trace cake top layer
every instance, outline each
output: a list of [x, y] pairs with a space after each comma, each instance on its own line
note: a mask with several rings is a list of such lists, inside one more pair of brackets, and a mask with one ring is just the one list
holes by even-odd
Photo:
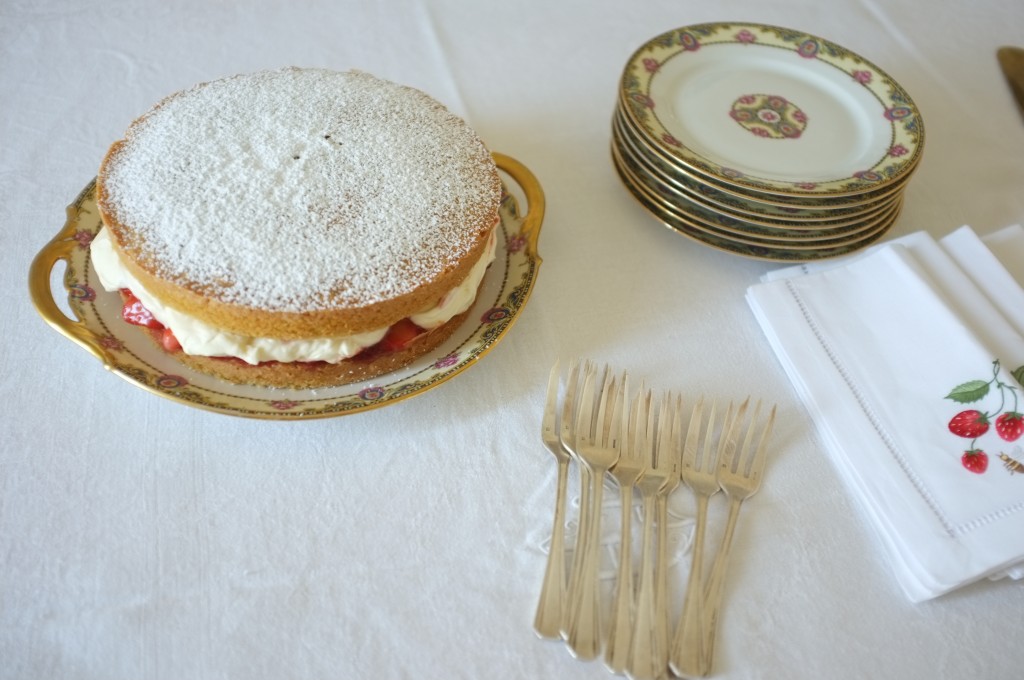
[[487, 236], [496, 218], [501, 186], [491, 155], [470, 127], [426, 94], [364, 73], [305, 69], [285, 69], [225, 78], [172, 95], [131, 125], [123, 142], [113, 148], [100, 170], [101, 207], [123, 252], [152, 274], [224, 303], [266, 310], [299, 313], [372, 304], [398, 297], [451, 270]]

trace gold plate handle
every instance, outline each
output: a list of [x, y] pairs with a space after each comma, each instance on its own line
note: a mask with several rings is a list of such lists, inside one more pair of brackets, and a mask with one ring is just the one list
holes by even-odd
[[526, 213], [522, 219], [521, 233], [527, 240], [526, 250], [528, 255], [539, 263], [541, 259], [538, 250], [539, 237], [545, 211], [546, 201], [544, 193], [539, 182], [533, 173], [523, 164], [511, 157], [494, 151], [492, 155], [499, 169], [505, 172], [517, 183], [524, 193], [527, 203]]
[[39, 252], [30, 265], [28, 283], [31, 299], [37, 311], [49, 325], [84, 348], [103, 362], [108, 369], [111, 364], [110, 358], [95, 333], [88, 329], [82, 320], [69, 318], [58, 305], [54, 297], [51, 285], [51, 273], [58, 262], [63, 261], [70, 266], [70, 258], [75, 248], [83, 247], [75, 237], [79, 227], [80, 205], [85, 198], [91, 196], [95, 183], [90, 183], [82, 192], [74, 204], [67, 208], [67, 221], [59, 233]]

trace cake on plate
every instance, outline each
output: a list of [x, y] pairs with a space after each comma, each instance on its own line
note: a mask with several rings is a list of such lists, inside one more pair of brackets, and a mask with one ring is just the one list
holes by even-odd
[[438, 346], [463, 321], [496, 250], [501, 184], [493, 158], [473, 129], [426, 93], [357, 71], [288, 68], [224, 78], [172, 94], [133, 122], [104, 158], [97, 179], [97, 201], [104, 226], [91, 245], [91, 257], [103, 288], [123, 295], [125, 320], [148, 329], [155, 340], [189, 366], [234, 382], [302, 389], [365, 380], [401, 367]]

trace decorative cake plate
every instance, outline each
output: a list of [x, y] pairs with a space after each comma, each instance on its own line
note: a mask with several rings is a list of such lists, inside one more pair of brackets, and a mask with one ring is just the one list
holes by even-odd
[[[102, 225], [95, 201], [95, 180], [85, 187], [68, 209], [66, 226], [37, 254], [29, 273], [30, 295], [39, 313], [51, 326], [98, 358], [111, 372], [152, 393], [186, 405], [225, 414], [263, 419], [298, 420], [339, 416], [387, 406], [425, 392], [453, 378], [483, 357], [506, 335], [529, 299], [542, 260], [538, 253], [538, 241], [545, 210], [545, 199], [541, 186], [529, 169], [511, 157], [494, 153], [497, 166], [519, 186], [527, 203], [526, 213], [521, 215], [518, 201], [506, 188], [503, 192], [496, 258], [485, 275], [476, 301], [467, 318], [447, 342], [405, 368], [367, 381], [342, 386], [299, 390], [238, 385], [191, 369], [156, 346], [144, 329], [125, 323], [121, 317], [121, 295], [104, 291], [91, 264], [89, 244]], [[63, 281], [71, 317], [60, 307], [51, 284], [51, 274], [58, 262], [66, 263]]]

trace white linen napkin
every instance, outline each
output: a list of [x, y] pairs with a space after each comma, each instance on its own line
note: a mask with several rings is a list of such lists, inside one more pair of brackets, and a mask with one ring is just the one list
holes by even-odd
[[[1000, 437], [997, 417], [1024, 411], [1021, 375], [1024, 371], [1024, 307], [1018, 304], [1023, 276], [1002, 261], [1024, 244], [1024, 231], [1017, 230], [991, 250], [970, 229], [962, 229], [940, 244], [924, 233], [916, 233], [841, 261], [787, 268], [773, 273], [747, 291], [748, 302], [819, 430], [834, 464], [878, 531], [902, 587], [911, 601], [923, 601], [985, 577], [1018, 576], [1024, 563], [1024, 437], [1009, 442]], [[971, 423], [949, 425], [963, 411], [988, 413], [988, 428]], [[1009, 461], [1021, 461], [1020, 473]], [[971, 412], [958, 420], [973, 421]]]

